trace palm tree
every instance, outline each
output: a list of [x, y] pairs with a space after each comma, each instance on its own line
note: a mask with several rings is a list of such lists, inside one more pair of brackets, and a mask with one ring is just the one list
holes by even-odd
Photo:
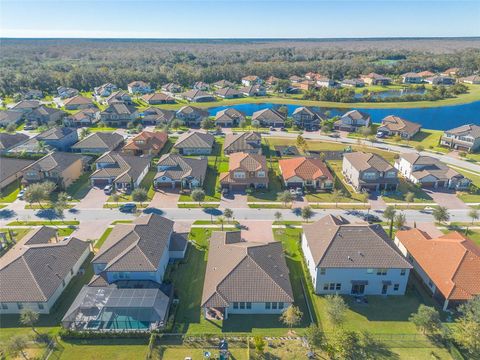
[[332, 199], [334, 203], [335, 201], [335, 205], [336, 209], [338, 207], [338, 203], [340, 199], [343, 195], [343, 192], [340, 190], [336, 190], [338, 189], [334, 190], [333, 189], [332, 195]]
[[223, 213], [225, 218], [229, 221], [230, 221], [230, 220], [233, 216], [233, 210], [228, 208], [226, 208]]
[[218, 215], [217, 220], [221, 225], [221, 230], [224, 231], [224, 229], [225, 217], [223, 216], [219, 216]]
[[435, 220], [440, 223], [445, 222], [446, 222], [450, 219], [450, 215], [447, 208], [445, 207], [439, 206], [441, 207], [437, 207], [433, 210], [432, 214]]
[[392, 237], [393, 231], [393, 224], [395, 217], [396, 213], [396, 209], [392, 206], [390, 205], [389, 207], [388, 205], [383, 214], [383, 215], [386, 219], [390, 221], [389, 234], [390, 237]]
[[20, 322], [21, 324], [26, 326], [30, 326], [34, 332], [38, 335], [38, 333], [35, 328], [34, 326], [37, 321], [38, 321], [39, 317], [39, 313], [36, 312], [30, 309], [23, 309], [20, 315]]
[[406, 222], [406, 217], [404, 213], [400, 213], [396, 215], [394, 219], [394, 223], [395, 227], [397, 230], [401, 230], [404, 226]]
[[277, 210], [274, 214], [275, 219], [276, 221], [280, 221], [282, 218], [282, 213], [278, 211]]

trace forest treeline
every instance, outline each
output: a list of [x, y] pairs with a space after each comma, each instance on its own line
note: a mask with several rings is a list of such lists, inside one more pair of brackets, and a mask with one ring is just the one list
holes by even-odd
[[183, 41], [175, 42], [130, 41], [106, 40], [99, 41], [85, 40], [4, 40], [0, 46], [0, 94], [4, 96], [32, 88], [51, 93], [60, 85], [76, 88], [85, 92], [106, 82], [111, 82], [122, 88], [134, 80], [144, 80], [156, 87], [168, 82], [176, 82], [184, 86], [190, 86], [196, 81], [214, 82], [223, 79], [237, 82], [245, 75], [253, 74], [262, 77], [274, 76], [280, 78], [287, 78], [292, 75], [302, 75], [310, 71], [318, 72], [336, 80], [356, 77], [363, 73], [374, 72], [395, 76], [406, 72], [426, 70], [438, 72], [450, 67], [460, 67], [464, 76], [480, 71], [480, 50], [478, 46], [470, 48], [461, 47], [456, 51], [431, 51], [420, 46], [410, 49], [366, 48], [351, 46], [336, 46], [328, 47], [323, 44], [312, 42], [234, 42], [216, 41], [188, 43]]

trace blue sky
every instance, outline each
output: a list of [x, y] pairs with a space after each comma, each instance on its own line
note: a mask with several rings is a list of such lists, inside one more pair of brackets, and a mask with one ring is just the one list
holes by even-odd
[[67, 0], [46, 1], [0, 0], [0, 37], [62, 37], [165, 38], [285, 38], [365, 37], [480, 36], [480, 0], [461, 1], [447, 0], [391, 0], [357, 1], [338, 0], [334, 1], [256, 0], [222, 0], [212, 1], [192, 0], [162, 1], [103, 0], [91, 1]]

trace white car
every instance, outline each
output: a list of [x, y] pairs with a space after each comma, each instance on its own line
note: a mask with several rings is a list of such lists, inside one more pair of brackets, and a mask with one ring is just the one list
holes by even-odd
[[20, 191], [17, 195], [17, 199], [23, 200], [24, 195], [25, 191], [26, 190], [20, 190]]
[[427, 213], [433, 212], [434, 208], [429, 206], [426, 206], [423, 210], [425, 212], [429, 212]]

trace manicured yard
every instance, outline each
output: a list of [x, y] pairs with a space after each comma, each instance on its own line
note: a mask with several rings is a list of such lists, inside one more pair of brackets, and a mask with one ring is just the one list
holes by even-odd
[[[155, 192], [154, 193], [153, 184], [153, 180], [156, 173], [156, 168], [152, 166], [143, 179], [140, 184], [140, 188], [147, 190], [148, 199], [145, 203], [149, 202], [153, 197]], [[118, 202], [129, 202], [133, 201], [132, 196], [131, 194], [127, 194], [119, 192], [116, 193], [118, 194], [120, 198]], [[113, 202], [112, 196], [111, 196], [106, 200], [109, 202]]]
[[85, 197], [88, 192], [90, 189], [90, 176], [92, 172], [87, 172], [83, 174], [79, 178], [66, 189], [66, 193], [73, 198], [71, 199], [73, 200], [80, 200]]
[[[211, 354], [213, 359], [215, 359], [219, 356], [219, 352], [217, 348], [190, 348], [186, 347], [170, 346], [163, 352], [162, 360], [172, 360], [185, 359], [189, 357], [193, 359], [200, 359], [204, 358], [204, 351], [209, 351]], [[248, 355], [248, 350], [245, 348], [229, 348], [229, 351], [233, 359], [238, 360], [249, 360]]]
[[[470, 179], [475, 186], [480, 189], [480, 174], [472, 174], [472, 173], [468, 171], [468, 172], [463, 169], [457, 167], [453, 167], [453, 169], [457, 171], [466, 177]], [[459, 196], [458, 197], [463, 201], [467, 203], [474, 202], [480, 202], [480, 190], [479, 190], [475, 193], [461, 192]]]
[[405, 197], [408, 192], [414, 193], [414, 198], [413, 203], [430, 203], [434, 200], [422, 189], [407, 181], [403, 178], [400, 178], [399, 186], [396, 192], [389, 192], [382, 196], [383, 200], [388, 203], [393, 203], [406, 202]]
[[95, 245], [95, 249], [100, 249], [103, 244], [113, 229], [114, 228], [107, 228], [99, 239], [95, 242], [94, 247]]
[[15, 201], [20, 190], [20, 180], [18, 180], [13, 182], [7, 186], [1, 191], [0, 196], [0, 203], [11, 203]]
[[116, 360], [145, 359], [148, 352], [148, 345], [146, 340], [142, 339], [101, 339], [97, 340], [75, 340], [63, 341], [60, 343], [62, 348], [53, 355], [60, 355], [60, 360], [76, 360], [80, 358], [88, 360]]
[[47, 226], [62, 225], [79, 225], [80, 223], [79, 221], [73, 220], [67, 220], [63, 221], [57, 220], [53, 220], [51, 221], [14, 221], [7, 224], [9, 226], [39, 226], [43, 225]]
[[248, 197], [248, 202], [277, 201], [278, 194], [284, 189], [282, 182], [278, 164], [277, 160], [273, 160], [268, 162], [269, 170], [268, 174], [269, 178], [269, 182], [268, 189], [263, 190], [254, 190]]

